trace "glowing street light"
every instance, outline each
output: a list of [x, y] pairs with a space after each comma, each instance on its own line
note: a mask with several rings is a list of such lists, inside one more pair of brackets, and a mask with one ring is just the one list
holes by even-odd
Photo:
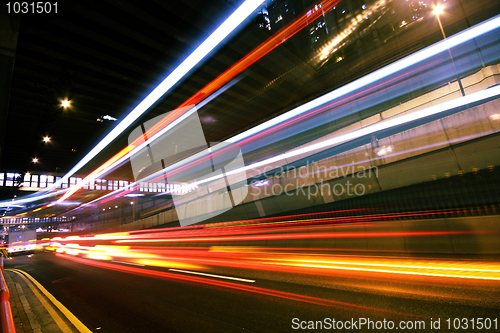
[[443, 7], [440, 5], [436, 5], [435, 4], [434, 9], [433, 11], [435, 15], [439, 16], [443, 11]]
[[[434, 5], [433, 13], [434, 13], [438, 21], [439, 26], [442, 33], [443, 39], [446, 40], [446, 36], [440, 19], [440, 14], [442, 14], [444, 10], [443, 11], [443, 6], [439, 5]], [[457, 79], [462, 96], [466, 96], [459, 76], [453, 58], [452, 54], [450, 49], [448, 47], [448, 52], [450, 56], [453, 67], [454, 68]]]
[[68, 99], [65, 99], [61, 101], [61, 105], [64, 109], [65, 108], [69, 107], [71, 103], [70, 102]]
[[50, 137], [46, 136], [44, 137], [43, 138], [43, 142], [47, 143], [50, 142]]
[[35, 158], [32, 159], [33, 164], [34, 163], [38, 163], [39, 159], [35, 157]]

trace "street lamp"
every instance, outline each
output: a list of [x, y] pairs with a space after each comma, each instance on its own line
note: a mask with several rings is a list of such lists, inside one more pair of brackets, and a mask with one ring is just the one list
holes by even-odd
[[[443, 7], [440, 5], [434, 5], [433, 13], [434, 13], [438, 21], [439, 26], [442, 33], [443, 39], [446, 40], [446, 36], [440, 19], [440, 14], [444, 13], [443, 12]], [[466, 96], [457, 70], [454, 61], [452, 54], [450, 49], [448, 47], [448, 52], [450, 56], [451, 60], [457, 79], [460, 89], [462, 96]]]
[[44, 137], [43, 138], [43, 142], [47, 143], [50, 142], [50, 137], [46, 136]]
[[65, 99], [61, 101], [61, 105], [64, 109], [65, 108], [69, 107], [71, 103], [70, 102], [68, 99]]
[[38, 161], [38, 157], [37, 159], [36, 157], [32, 159], [33, 164], [34, 163], [38, 163], [39, 159]]

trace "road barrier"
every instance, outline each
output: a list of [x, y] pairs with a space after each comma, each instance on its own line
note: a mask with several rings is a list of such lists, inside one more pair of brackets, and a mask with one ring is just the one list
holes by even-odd
[[1, 333], [16, 333], [10, 302], [10, 293], [7, 286], [3, 273], [3, 256], [0, 255], [0, 265], [1, 269], [0, 276], [0, 313]]

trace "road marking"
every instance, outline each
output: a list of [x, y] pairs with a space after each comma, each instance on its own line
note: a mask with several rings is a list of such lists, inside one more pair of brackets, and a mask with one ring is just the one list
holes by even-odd
[[92, 333], [85, 325], [51, 294], [36, 280], [29, 274], [21, 270], [15, 269], [8, 269], [20, 275], [24, 280], [49, 313], [54, 319], [56, 323], [63, 332], [69, 332], [73, 331], [70, 329], [59, 315], [42, 296], [35, 287], [36, 286], [57, 308], [74, 326], [79, 332], [84, 333]]
[[59, 283], [69, 281], [73, 279], [72, 277], [64, 277], [66, 278], [56, 279], [58, 280], [53, 280], [52, 283]]
[[135, 263], [126, 262], [120, 261], [115, 261], [113, 260], [110, 262], [125, 264], [139, 266], [144, 266], [146, 265]]
[[22, 271], [15, 269], [10, 270], [15, 273], [24, 280], [24, 281], [32, 291], [35, 296], [41, 303], [48, 312], [62, 332], [73, 332], [66, 324], [63, 319], [45, 299], [38, 291], [32, 283], [21, 273]]
[[218, 275], [205, 273], [189, 271], [176, 269], [168, 269], [171, 271], [180, 272], [190, 274], [201, 275], [206, 276], [219, 278], [233, 280], [245, 282], [253, 283], [256, 281], [254, 280], [246, 279], [234, 277]]
[[41, 327], [36, 317], [32, 311], [31, 307], [28, 302], [25, 296], [20, 284], [18, 280], [15, 281], [12, 279], [10, 274], [5, 274], [4, 276], [7, 283], [9, 283], [13, 285], [15, 285], [19, 299], [21, 302], [23, 308], [28, 318], [28, 320], [34, 333], [42, 333]]

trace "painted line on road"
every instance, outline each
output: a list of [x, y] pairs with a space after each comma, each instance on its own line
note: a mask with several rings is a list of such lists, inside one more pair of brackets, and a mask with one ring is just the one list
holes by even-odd
[[146, 265], [142, 264], [134, 263], [129, 262], [117, 261], [113, 260], [110, 262], [125, 264], [129, 265], [142, 266], [142, 267]]
[[21, 270], [17, 269], [7, 269], [10, 271], [17, 273], [27, 284], [32, 291], [49, 313], [55, 321], [59, 328], [64, 332], [70, 332], [72, 331], [66, 324], [59, 314], [55, 311], [45, 299], [38, 291], [35, 287], [36, 286], [52, 303], [74, 326], [79, 332], [84, 333], [93, 333], [87, 327], [50, 293], [36, 280], [29, 274]]
[[205, 273], [189, 271], [176, 269], [168, 269], [171, 271], [180, 272], [190, 274], [201, 275], [206, 276], [219, 278], [233, 280], [245, 282], [253, 283], [256, 281], [254, 280], [246, 279], [234, 277], [218, 275]]

